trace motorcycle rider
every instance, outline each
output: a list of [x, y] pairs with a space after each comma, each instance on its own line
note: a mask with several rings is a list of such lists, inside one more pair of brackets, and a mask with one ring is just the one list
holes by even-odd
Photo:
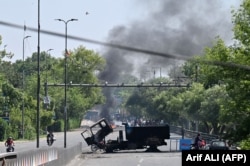
[[5, 146], [9, 148], [12, 148], [12, 151], [14, 151], [14, 146], [13, 148], [14, 144], [15, 146], [14, 141], [12, 137], [8, 137], [8, 138], [5, 143]]
[[[52, 131], [48, 131], [50, 132], [47, 134], [47, 143], [48, 145], [52, 145], [54, 140], [54, 133], [53, 135]], [[51, 142], [50, 144], [50, 140], [51, 138]]]
[[201, 141], [202, 143], [202, 139], [200, 138], [200, 134], [199, 132], [195, 138], [194, 145], [194, 146], [197, 151], [199, 149], [199, 145]]

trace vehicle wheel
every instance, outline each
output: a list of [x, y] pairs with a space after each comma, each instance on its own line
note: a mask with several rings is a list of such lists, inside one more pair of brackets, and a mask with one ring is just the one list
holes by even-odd
[[91, 151], [94, 152], [95, 152], [99, 149], [97, 145], [93, 144], [91, 146]]
[[6, 150], [6, 152], [12, 152], [12, 148], [10, 147], [9, 146]]
[[48, 146], [52, 146], [53, 143], [53, 139], [51, 138], [49, 138], [48, 142]]
[[113, 148], [109, 148], [111, 147], [105, 149], [106, 153], [113, 153]]

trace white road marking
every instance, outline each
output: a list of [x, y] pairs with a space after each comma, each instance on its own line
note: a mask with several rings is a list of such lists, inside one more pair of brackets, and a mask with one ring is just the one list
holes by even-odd
[[139, 166], [140, 166], [140, 165], [143, 161], [145, 159], [142, 158], [138, 161], [140, 162], [136, 165]]

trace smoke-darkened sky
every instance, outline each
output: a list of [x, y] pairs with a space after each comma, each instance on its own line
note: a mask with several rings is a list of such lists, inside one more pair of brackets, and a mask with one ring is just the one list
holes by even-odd
[[[145, 16], [126, 25], [116, 25], [110, 32], [108, 38], [108, 42], [149, 50], [166, 53], [175, 54], [186, 56], [200, 55], [205, 47], [209, 47], [216, 36], [220, 36], [222, 38], [228, 43], [231, 41], [232, 37], [231, 8], [227, 6], [223, 0], [156, 0], [150, 0], [144, 1], [136, 0], [135, 5], [145, 8]], [[135, 53], [111, 48], [105, 48], [104, 55], [107, 60], [107, 70], [102, 74], [102, 78], [111, 82], [117, 82], [121, 73], [133, 73], [140, 75], [142, 71], [150, 70], [155, 67], [161, 68], [167, 70], [174, 62], [172, 59]]]
[[[232, 30], [231, 17], [229, 8], [222, 7], [224, 4], [222, 0], [169, 0], [135, 0], [135, 5], [145, 8], [145, 16], [126, 25], [116, 25], [110, 32], [107, 41], [111, 43], [148, 50], [170, 54], [175, 54], [190, 57], [194, 55], [201, 55], [204, 47], [209, 47], [217, 35], [223, 38], [226, 42], [230, 42], [232, 35]], [[107, 66], [105, 71], [100, 74], [100, 79], [109, 83], [120, 83], [124, 73], [137, 75], [141, 81], [149, 79], [156, 76], [151, 74], [153, 73], [158, 75], [157, 70], [160, 69], [160, 75], [164, 73], [167, 75], [167, 70], [173, 65], [180, 63], [176, 60], [157, 56], [153, 56], [126, 51], [108, 47], [110, 48], [104, 48], [103, 55], [107, 61]], [[103, 91], [106, 97], [106, 101], [102, 108], [101, 116], [109, 119], [109, 113], [114, 107], [114, 96], [112, 96], [112, 89], [103, 88]]]

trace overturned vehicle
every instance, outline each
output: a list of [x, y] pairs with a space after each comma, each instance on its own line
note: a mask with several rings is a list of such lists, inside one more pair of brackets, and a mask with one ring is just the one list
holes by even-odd
[[107, 136], [115, 130], [112, 127], [107, 121], [107, 120], [103, 118], [98, 121], [91, 126], [87, 129], [82, 132], [81, 134], [88, 146], [91, 146], [91, 150], [94, 152], [99, 149], [103, 150], [109, 153], [112, 152], [122, 150], [126, 150], [145, 149], [149, 152], [158, 152], [158, 146], [167, 145], [165, 140], [170, 138], [170, 131], [168, 125], [156, 126], [148, 126], [132, 127], [125, 123], [122, 124], [125, 126], [125, 139], [123, 135], [123, 130], [118, 130], [119, 135], [116, 140], [105, 140], [106, 136]]

